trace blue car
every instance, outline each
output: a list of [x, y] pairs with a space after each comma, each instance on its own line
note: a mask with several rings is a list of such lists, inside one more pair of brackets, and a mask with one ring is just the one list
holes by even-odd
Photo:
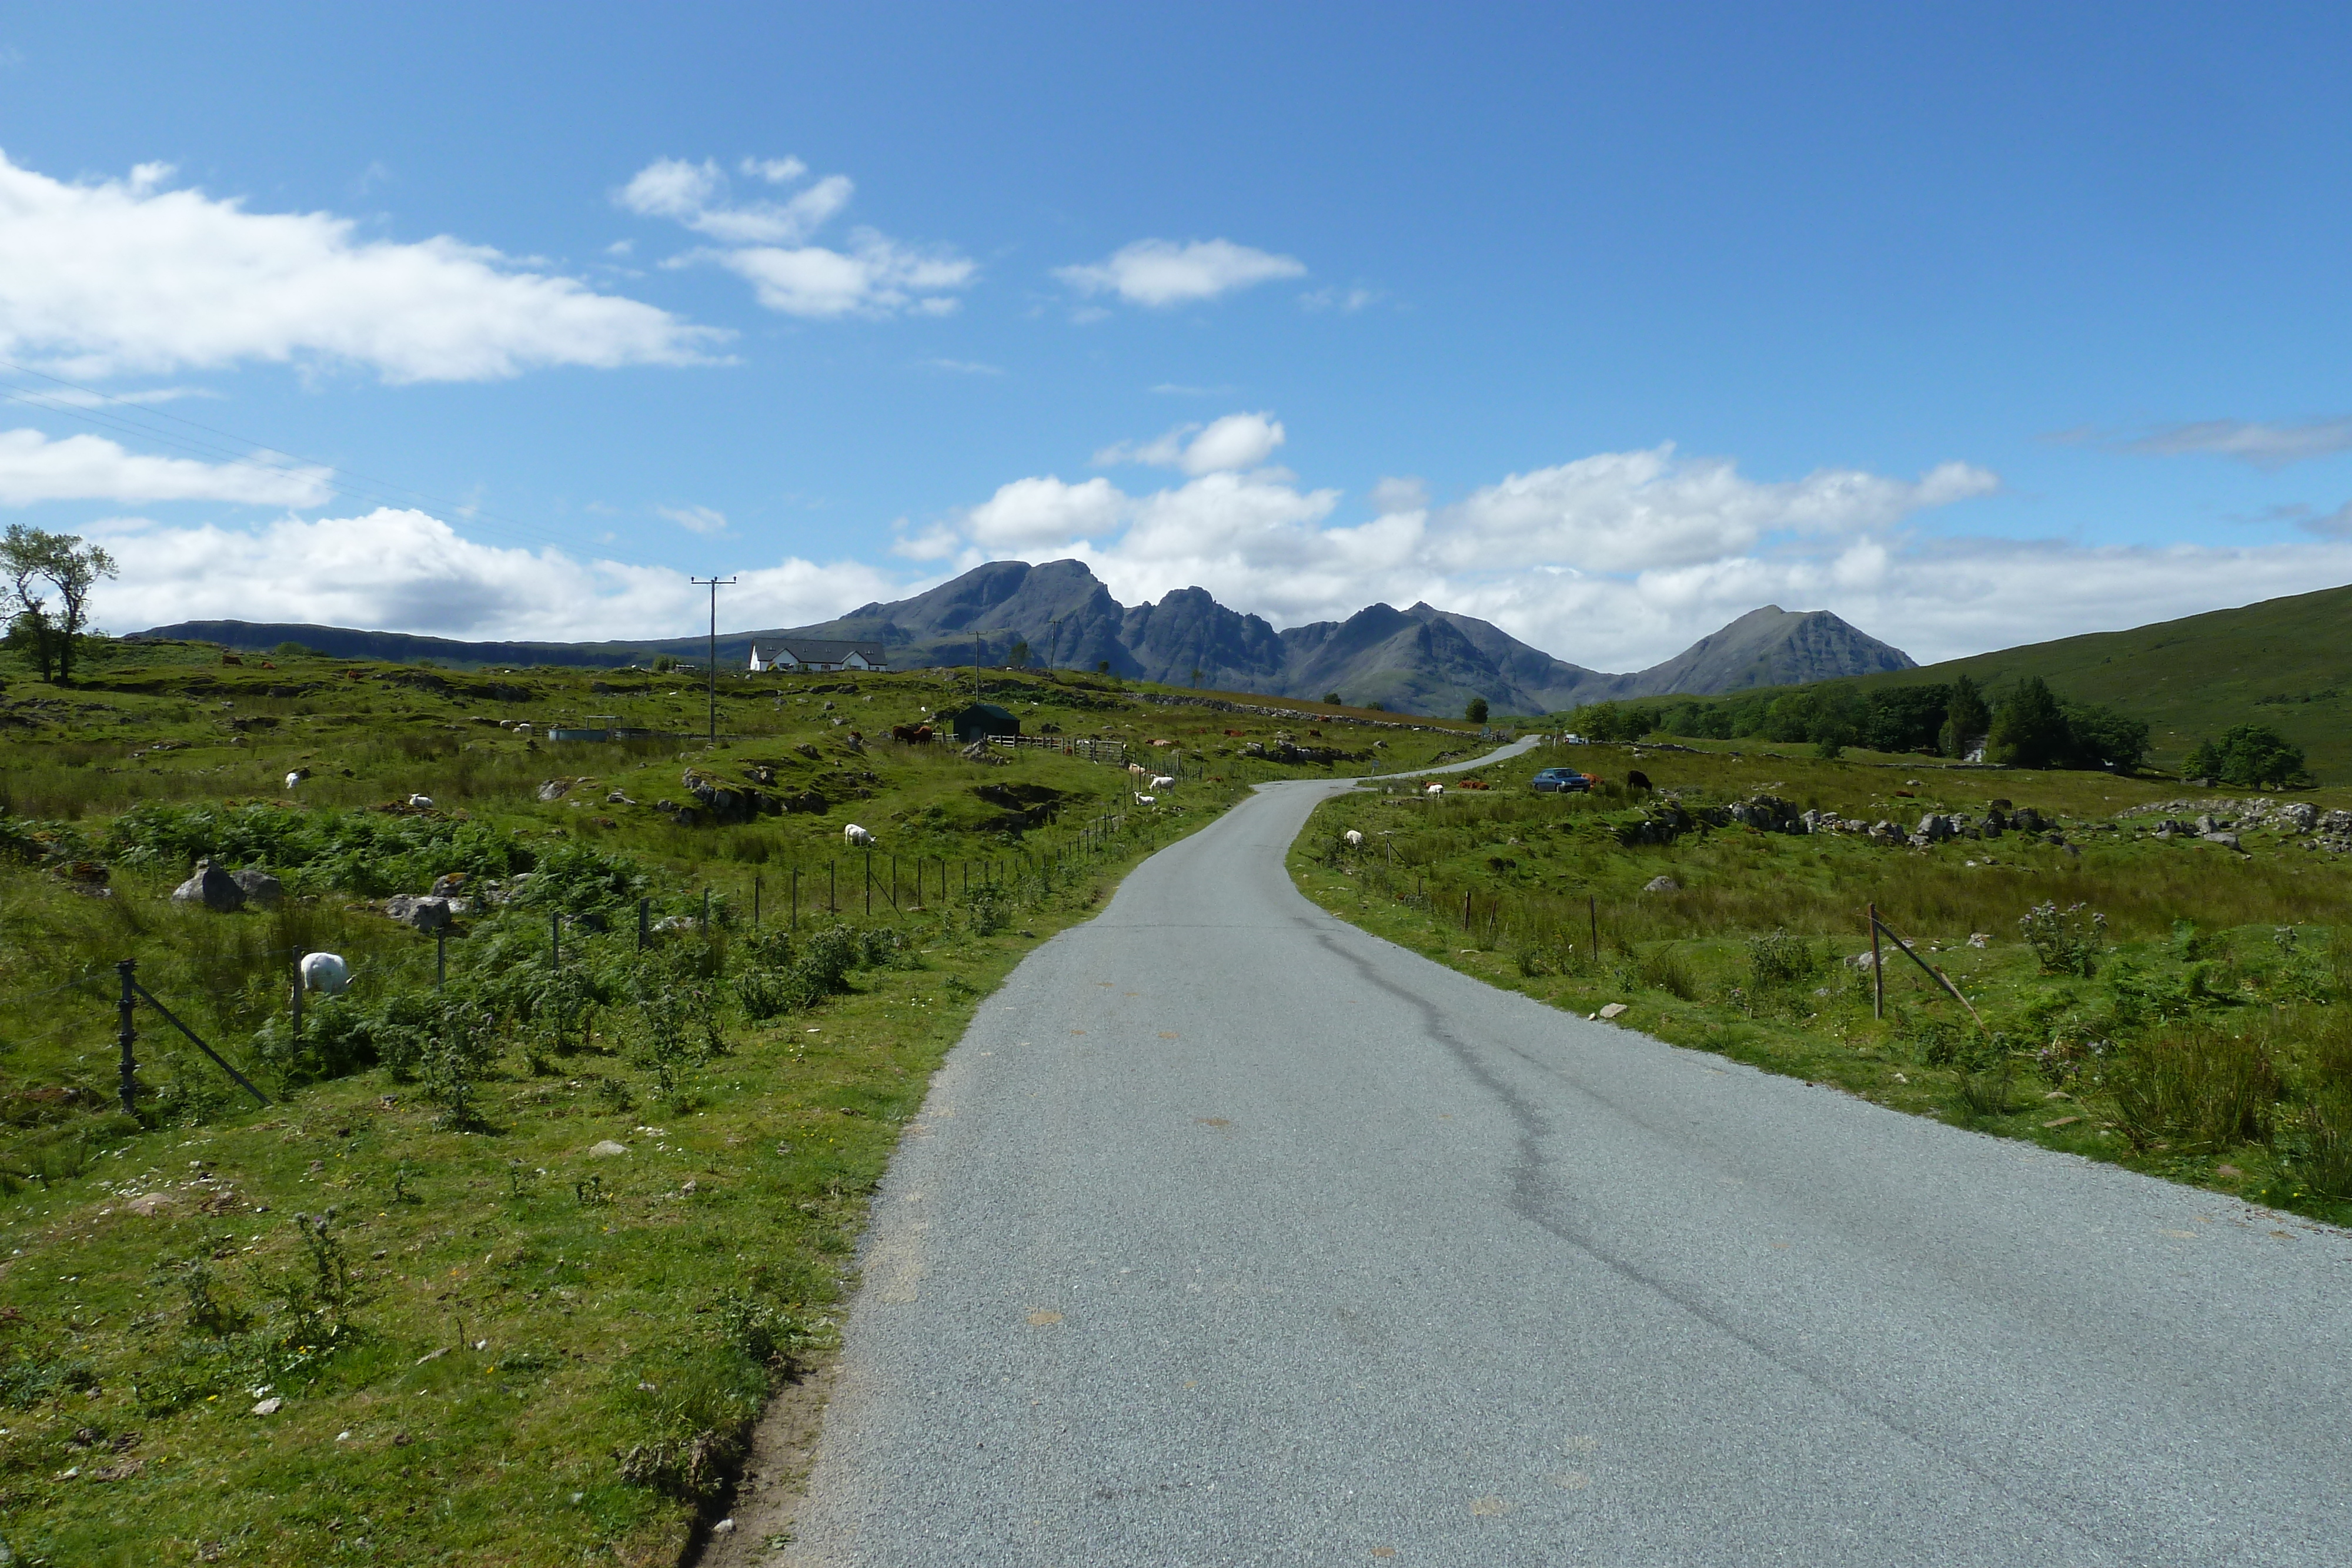
[[1598, 781], [1595, 778], [1573, 768], [1555, 767], [1539, 770], [1533, 778], [1532, 784], [1536, 792], [1583, 792], [1591, 789]]

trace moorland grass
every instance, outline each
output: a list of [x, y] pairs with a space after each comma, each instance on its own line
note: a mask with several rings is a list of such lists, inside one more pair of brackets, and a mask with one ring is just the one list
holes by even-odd
[[[1325, 907], [1449, 965], [1580, 1013], [1623, 1001], [1628, 1026], [1913, 1111], [2123, 1164], [2342, 1223], [2352, 1215], [2352, 935], [2344, 919], [2352, 866], [2291, 832], [2245, 832], [2242, 851], [2194, 840], [2158, 841], [2144, 809], [2182, 798], [2176, 781], [1947, 768], [1919, 758], [1827, 761], [1747, 750], [1596, 747], [1538, 752], [1481, 774], [1487, 789], [1366, 789], [1320, 806], [1291, 852], [1294, 876]], [[2059, 821], [2063, 844], [2022, 833], [1892, 849], [1843, 834], [1786, 835], [1734, 825], [1685, 833], [1669, 844], [1625, 843], [1626, 831], [1664, 795], [1694, 810], [1763, 794], [1864, 820], [1913, 824], [1926, 811], [1983, 811], [1998, 797]], [[1970, 999], [1974, 1017], [1887, 943], [1885, 1017], [1874, 1015], [1864, 910], [1871, 905]], [[1536, 795], [1528, 777], [1565, 756], [1605, 779], [1591, 795]], [[2097, 934], [2074, 958], [2056, 956], [2048, 933], [2063, 926]], [[2323, 790], [2306, 797], [2327, 810], [2348, 797]], [[1636, 767], [1658, 794], [1624, 788]]]
[[[0, 1555], [26, 1563], [288, 1562], [672, 1563], [722, 1502], [749, 1425], [772, 1390], [826, 1353], [868, 1197], [938, 1062], [978, 1004], [1036, 942], [1090, 914], [1137, 857], [1210, 820], [1256, 779], [1316, 773], [1245, 754], [1303, 720], [1145, 704], [1115, 683], [991, 674], [983, 694], [1067, 735], [1124, 739], [1157, 770], [1181, 752], [1184, 782], [1144, 811], [1125, 771], [1034, 749], [996, 766], [881, 737], [969, 694], [961, 674], [722, 681], [721, 745], [700, 745], [701, 690], [620, 672], [460, 673], [299, 657], [226, 666], [201, 647], [113, 648], [71, 689], [7, 680], [0, 763]], [[127, 957], [151, 989], [270, 1094], [260, 1108], [142, 1005], [136, 1114], [115, 1106], [115, 963]], [[505, 887], [462, 919], [437, 989], [434, 942], [383, 916], [380, 896], [467, 867]], [[197, 852], [275, 872], [289, 892], [277, 910], [216, 915], [167, 899]], [[792, 809], [732, 825], [688, 825], [658, 802], [689, 803], [687, 772], [721, 786], [760, 785]], [[357, 976], [350, 1000], [311, 999], [299, 1037], [287, 1014], [293, 956], [339, 951]], [[1337, 743], [1405, 767], [1465, 743], [1446, 727], [1350, 732]], [[574, 747], [538, 738], [553, 716], [668, 725], [667, 737]], [[849, 821], [879, 838], [872, 862], [842, 846]], [[637, 948], [635, 900], [673, 928]]]

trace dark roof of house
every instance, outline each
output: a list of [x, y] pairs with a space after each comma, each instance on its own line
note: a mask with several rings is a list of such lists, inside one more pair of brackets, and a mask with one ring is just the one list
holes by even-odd
[[764, 660], [788, 652], [795, 660], [804, 663], [842, 664], [854, 652], [870, 664], [887, 664], [888, 652], [882, 641], [842, 641], [789, 636], [772, 639], [756, 638], [752, 640]]

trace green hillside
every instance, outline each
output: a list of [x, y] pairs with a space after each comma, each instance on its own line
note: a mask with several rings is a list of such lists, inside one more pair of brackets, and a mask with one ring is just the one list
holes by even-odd
[[2239, 723], [2265, 723], [2305, 748], [2312, 771], [2325, 781], [2352, 778], [2352, 585], [2139, 627], [2016, 647], [1864, 680], [1864, 687], [1942, 683], [1966, 673], [1990, 692], [2038, 674], [2064, 697], [2114, 706], [2152, 726], [2150, 767], [2175, 770], [2198, 740]]

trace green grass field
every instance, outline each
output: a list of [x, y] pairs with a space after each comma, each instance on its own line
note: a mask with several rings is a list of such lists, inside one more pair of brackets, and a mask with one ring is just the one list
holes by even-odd
[[[2179, 784], [2096, 774], [1946, 768], [1918, 758], [1822, 760], [1748, 750], [1595, 747], [1544, 748], [1433, 799], [1412, 784], [1357, 792], [1321, 806], [1291, 852], [1293, 875], [1326, 908], [1439, 961], [1580, 1014], [1619, 1004], [1624, 1026], [1921, 1113], [2147, 1171], [2340, 1224], [2352, 1218], [2352, 938], [2344, 920], [2352, 865], [2303, 836], [2263, 830], [2241, 833], [2242, 852], [2194, 838], [2156, 839], [2160, 814], [2128, 814], [2183, 798]], [[1870, 822], [1962, 810], [1981, 819], [1993, 798], [2036, 808], [2065, 842], [2021, 832], [1893, 849], [1851, 834], [1766, 832], [1735, 823], [1685, 831], [1668, 844], [1623, 841], [1670, 797], [1691, 816], [1762, 793]], [[1916, 963], [1885, 944], [1885, 1015], [1874, 1007], [1866, 910], [1871, 905], [1974, 1006], [1973, 1016]], [[1565, 761], [1612, 781], [1593, 795], [1537, 795], [1526, 782], [1537, 768]], [[2297, 795], [2323, 809], [2352, 803], [2352, 790]], [[1631, 768], [1653, 780], [1654, 796], [1622, 787]]]
[[[1391, 727], [1212, 710], [1101, 680], [989, 673], [982, 695], [1063, 737], [1118, 741], [1181, 783], [1143, 809], [1124, 769], [1034, 747], [993, 765], [887, 736], [971, 695], [971, 673], [720, 679], [718, 747], [695, 738], [708, 699], [690, 678], [614, 672], [457, 672], [294, 657], [226, 665], [206, 647], [113, 644], [68, 689], [0, 675], [0, 1561], [58, 1564], [209, 1562], [673, 1563], [722, 1503], [749, 1426], [771, 1394], [826, 1354], [868, 1195], [971, 1009], [1039, 940], [1090, 915], [1139, 855], [1211, 820], [1258, 779], [1330, 774], [1334, 763], [1273, 761], [1284, 738], [1360, 755], [1341, 771], [1411, 767], [1476, 744], [1455, 727]], [[268, 1092], [260, 1107], [142, 1003], [135, 1111], [117, 1106], [116, 963], [129, 957], [153, 995]], [[168, 900], [198, 852], [278, 873], [288, 895], [276, 910], [216, 914]], [[435, 941], [384, 916], [382, 901], [456, 871], [474, 879], [437, 987]], [[336, 950], [357, 977], [346, 1000], [310, 999], [299, 1036], [288, 1013], [294, 956]], [[705, 788], [760, 791], [784, 809], [735, 821], [690, 821], [690, 772]], [[604, 715], [669, 737], [557, 744], [546, 727]], [[877, 836], [872, 865], [841, 843], [852, 821]], [[639, 900], [656, 933], [638, 948]]]

